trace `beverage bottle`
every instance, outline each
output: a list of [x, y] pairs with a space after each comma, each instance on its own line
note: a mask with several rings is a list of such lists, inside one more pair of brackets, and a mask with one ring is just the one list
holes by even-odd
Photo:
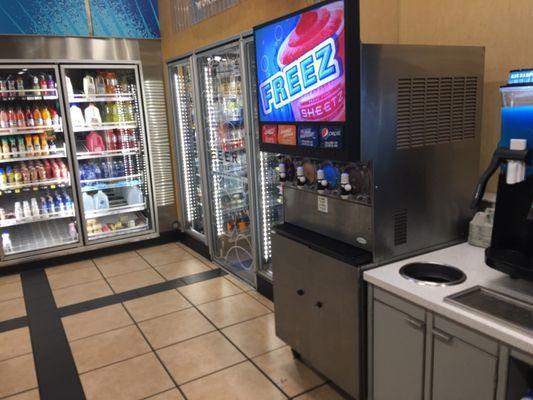
[[63, 195], [64, 200], [65, 204], [65, 207], [67, 212], [71, 212], [73, 209], [73, 203], [69, 195], [68, 194], [64, 192]]
[[95, 179], [102, 179], [102, 172], [98, 164], [93, 164], [92, 168], [93, 168]]
[[47, 179], [46, 171], [42, 163], [38, 162], [36, 166], [37, 173], [38, 177], [38, 181], [46, 181]]
[[35, 121], [32, 113], [29, 107], [27, 107], [25, 113], [26, 126], [30, 127], [34, 127], [35, 125]]
[[40, 141], [39, 135], [36, 134], [32, 136], [33, 144], [34, 155], [39, 155], [41, 154], [41, 150]]
[[48, 160], [44, 160], [43, 165], [45, 180], [53, 179], [52, 163]]
[[24, 113], [20, 107], [19, 107], [16, 112], [17, 124], [18, 127], [25, 127], [26, 125], [25, 117]]
[[72, 223], [69, 223], [69, 234], [72, 240], [77, 240], [78, 238], [78, 234], [75, 223], [74, 222], [70, 222]]
[[114, 175], [113, 165], [111, 161], [108, 161], [106, 162], [107, 166], [107, 170], [110, 178], [112, 177], [116, 177], [115, 173]]
[[47, 78], [47, 88], [53, 90], [48, 90], [48, 95], [52, 96], [52, 95], [56, 94], [54, 93], [56, 86], [56, 85], [52, 75], [50, 73]]
[[106, 162], [104, 161], [102, 161], [100, 165], [100, 167], [102, 178], [110, 178], [111, 176], [111, 175]]
[[52, 196], [50, 195], [48, 195], [46, 199], [48, 213], [55, 214], [56, 212], [54, 201]]
[[3, 157], [6, 159], [8, 159], [12, 157], [8, 154], [11, 152], [9, 141], [8, 138], [3, 138], [2, 141], [2, 149]]
[[56, 110], [52, 107], [50, 107], [50, 113], [52, 124], [52, 125], [56, 127], [59, 125], [60, 125], [60, 121], [59, 116]]
[[125, 176], [125, 171], [124, 164], [122, 160], [119, 160], [118, 163], [118, 176]]
[[16, 85], [18, 92], [16, 93], [20, 96], [24, 96], [25, 93], [24, 88], [24, 81], [21, 75], [18, 75], [17, 79], [16, 80]]
[[69, 177], [68, 173], [68, 169], [65, 163], [61, 160], [59, 160], [58, 166], [59, 164], [61, 178], [66, 181]]
[[0, 109], [0, 128], [7, 128], [9, 127], [9, 123], [8, 114], [4, 108]]
[[111, 121], [109, 122], [113, 122], [116, 123], [121, 122], [121, 116], [119, 113], [119, 111], [117, 103], [113, 103], [111, 106]]
[[31, 87], [33, 91], [34, 89], [34, 95], [38, 96], [41, 94], [39, 88], [40, 90], [40, 86], [39, 77], [35, 75], [31, 77]]
[[52, 138], [48, 140], [49, 148], [50, 155], [51, 154], [57, 153], [57, 147], [53, 138]]
[[42, 126], [43, 124], [43, 119], [38, 107], [36, 106], [35, 105], [33, 112], [33, 117], [35, 125], [36, 126]]
[[26, 149], [25, 145], [24, 138], [23, 136], [19, 136], [17, 137], [18, 151], [21, 156], [27, 155], [26, 154]]
[[0, 188], [4, 188], [6, 186], [7, 182], [7, 177], [6, 173], [5, 173], [3, 168], [0, 167]]
[[30, 176], [30, 179], [32, 183], [37, 183], [39, 180], [39, 176], [37, 167], [32, 163], [30, 163], [28, 167]]
[[31, 218], [32, 216], [31, 208], [30, 207], [30, 203], [27, 201], [23, 201], [23, 212], [24, 218]]
[[31, 212], [33, 217], [39, 217], [40, 213], [39, 206], [36, 198], [31, 198], [30, 202], [31, 206]]
[[6, 80], [2, 77], [0, 77], [0, 97], [8, 97], [8, 95], [6, 92], [7, 88], [7, 84]]
[[9, 235], [8, 231], [3, 231], [2, 236], [1, 234], [2, 240], [2, 242], [4, 253], [10, 254], [13, 250], [12, 241], [11, 243], [10, 234]]
[[40, 136], [41, 140], [41, 154], [44, 155], [49, 155], [49, 148], [47, 139], [47, 135], [46, 133], [42, 133]]
[[6, 80], [7, 88], [8, 92], [9, 90], [8, 97], [12, 97], [15, 96], [16, 92], [16, 83], [15, 79], [12, 75], [8, 75]]
[[7, 181], [9, 185], [13, 185], [15, 182], [14, 172], [11, 166], [7, 166], [6, 169], [6, 171]]
[[305, 178], [303, 166], [298, 166], [297, 169], [297, 187], [301, 189], [305, 185], [306, 181], [306, 178]]
[[97, 94], [105, 94], [106, 92], [106, 88], [105, 79], [102, 73], [99, 73], [96, 78], [95, 81], [95, 89]]
[[47, 107], [45, 105], [41, 110], [41, 117], [45, 126], [50, 126], [52, 125], [52, 121], [50, 113]]
[[26, 164], [24, 162], [20, 164], [20, 172], [22, 176], [22, 181], [24, 184], [28, 184], [32, 182], [31, 181], [29, 170]]
[[48, 205], [46, 200], [45, 197], [41, 197], [40, 200], [40, 207], [41, 213], [44, 217], [45, 216], [48, 214]]
[[61, 197], [59, 193], [56, 193], [54, 204], [55, 209], [57, 213], [61, 213], [65, 211], [64, 208], [64, 204]]
[[106, 77], [106, 93], [116, 93], [116, 87], [118, 82], [117, 81], [115, 73], [111, 72], [107, 72]]
[[14, 203], [14, 211], [15, 217], [18, 221], [19, 220], [23, 218], [23, 212], [21, 203], [18, 201]]
[[18, 166], [15, 166], [13, 169], [13, 173], [14, 177], [15, 185], [18, 185], [22, 183], [22, 175], [20, 170]]
[[16, 114], [12, 107], [9, 107], [8, 110], [8, 124], [10, 128], [13, 128], [17, 126], [17, 121]]
[[60, 165], [55, 161], [57, 160], [52, 160], [51, 162], [52, 174], [53, 178], [57, 180], [60, 180], [61, 178], [61, 170]]
[[32, 137], [31, 135], [26, 135], [25, 138], [26, 146], [25, 144], [27, 154], [28, 156], [32, 156], [35, 155], [33, 146]]
[[10, 137], [9, 139], [10, 145], [10, 150], [12, 159], [13, 158], [19, 157], [18, 151], [16, 138], [14, 137]]
[[106, 148], [108, 151], [117, 150], [117, 137], [113, 132], [113, 130], [108, 130], [106, 131], [105, 132], [105, 138]]
[[48, 87], [47, 81], [45, 76], [44, 74], [39, 76], [39, 85], [40, 89], [46, 89], [41, 91], [41, 95], [45, 96], [47, 94], [47, 90], [46, 90]]

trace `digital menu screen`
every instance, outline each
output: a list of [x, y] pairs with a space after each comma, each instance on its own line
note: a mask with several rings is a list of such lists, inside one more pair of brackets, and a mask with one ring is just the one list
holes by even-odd
[[255, 29], [255, 37], [259, 102], [259, 118], [261, 123], [336, 122], [345, 122], [345, 50], [344, 1], [335, 1], [271, 23]]

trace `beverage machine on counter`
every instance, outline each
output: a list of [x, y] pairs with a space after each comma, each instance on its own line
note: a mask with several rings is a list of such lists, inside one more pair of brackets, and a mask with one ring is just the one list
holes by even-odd
[[258, 99], [261, 151], [274, 154], [279, 158], [274, 170], [280, 183], [275, 185], [283, 201], [283, 223], [274, 227], [271, 251], [277, 335], [293, 348], [295, 355], [300, 356], [354, 398], [364, 398], [364, 368], [365, 302], [362, 271], [367, 268], [457, 242], [466, 238], [470, 209], [469, 189], [476, 179], [478, 169], [484, 49], [472, 47], [388, 45], [359, 43], [358, 2], [336, 0], [320, 3], [304, 10], [254, 28], [256, 50]]

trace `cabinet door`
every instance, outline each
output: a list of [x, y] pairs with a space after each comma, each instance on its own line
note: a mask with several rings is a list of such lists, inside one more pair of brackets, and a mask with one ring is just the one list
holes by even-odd
[[308, 258], [308, 247], [275, 233], [272, 240], [273, 252], [273, 272], [275, 277], [274, 294], [274, 299], [276, 310], [275, 318], [276, 322], [276, 335], [297, 351], [304, 354], [306, 348], [310, 347], [310, 326], [312, 318], [311, 313], [313, 312], [310, 293], [310, 285], [311, 279], [309, 275]]
[[373, 363], [374, 367], [373, 380], [374, 400], [385, 400], [398, 399], [421, 400], [423, 396], [424, 366], [424, 356], [425, 326], [423, 322], [384, 304], [378, 301], [374, 301], [373, 310]]
[[489, 400], [495, 398], [496, 375], [497, 361], [496, 357], [447, 333], [435, 330], [433, 344], [434, 355], [433, 364], [433, 375], [432, 400], [465, 400], [478, 399]]

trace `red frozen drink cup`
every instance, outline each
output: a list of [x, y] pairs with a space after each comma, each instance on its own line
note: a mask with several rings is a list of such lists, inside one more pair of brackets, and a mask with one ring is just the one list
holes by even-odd
[[296, 26], [282, 44], [278, 53], [278, 64], [282, 68], [330, 38], [335, 41], [336, 49], [336, 58], [341, 67], [340, 76], [335, 79], [293, 101], [292, 108], [296, 121], [345, 121], [345, 88], [344, 61], [344, 43], [345, 39], [344, 26], [344, 5], [341, 0], [324, 6], [315, 10], [308, 11], [302, 14]]

